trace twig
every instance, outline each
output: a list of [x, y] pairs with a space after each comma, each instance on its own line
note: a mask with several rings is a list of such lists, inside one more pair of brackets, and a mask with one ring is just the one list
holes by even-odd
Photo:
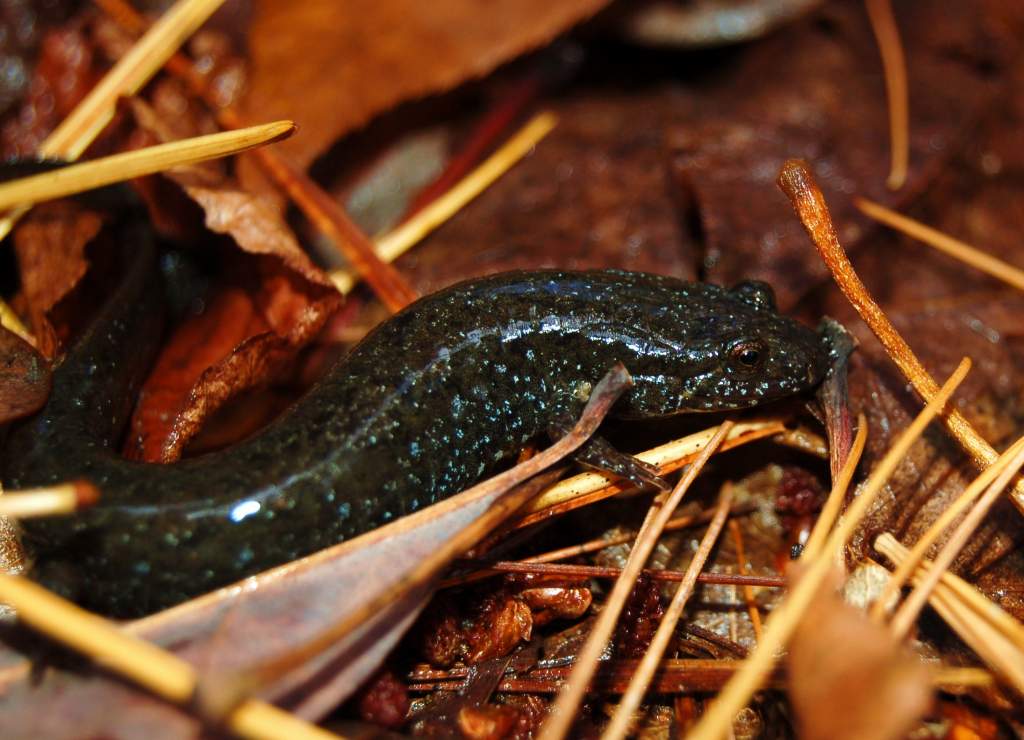
[[617, 580], [581, 651], [564, 688], [560, 693], [539, 733], [540, 740], [561, 740], [569, 730], [575, 717], [577, 709], [597, 668], [600, 657], [611, 635], [626, 600], [635, 586], [637, 578], [667, 522], [684, 495], [719, 445], [724, 441], [733, 424], [725, 420], [702, 451], [700, 456], [685, 472], [673, 490], [663, 502], [658, 498], [650, 509], [620, 577]]
[[878, 44], [884, 70], [890, 124], [891, 166], [886, 186], [891, 190], [898, 190], [905, 184], [909, 158], [909, 125], [907, 71], [899, 32], [889, 0], [866, 0], [866, 7], [872, 28]]
[[255, 155], [263, 166], [310, 220], [314, 227], [329, 238], [331, 242], [373, 289], [375, 293], [393, 313], [418, 299], [416, 291], [395, 268], [378, 257], [372, 241], [352, 220], [340, 204], [315, 184], [309, 176], [282, 158], [261, 154], [267, 150], [256, 150]]
[[[386, 234], [376, 239], [376, 253], [383, 261], [392, 262], [455, 214], [492, 184], [528, 153], [545, 136], [557, 125], [557, 116], [550, 112], [544, 112], [537, 115], [493, 154], [444, 194], [420, 210], [403, 224]], [[358, 276], [349, 270], [339, 269], [331, 271], [329, 275], [339, 292], [347, 294], [357, 282]]]
[[[937, 385], [861, 282], [839, 242], [825, 201], [806, 164], [800, 160], [789, 160], [784, 165], [779, 178], [779, 186], [790, 199], [805, 228], [841, 290], [883, 346], [889, 356], [924, 399], [930, 399], [937, 391]], [[997, 453], [973, 428], [964, 416], [956, 409], [951, 409], [943, 418], [949, 432], [982, 469], [990, 465], [998, 458]], [[1024, 513], [1024, 484], [1019, 481], [1010, 499]]]
[[[223, 0], [178, 0], [117, 63], [47, 138], [42, 143], [37, 151], [40, 156], [76, 160], [112, 119], [118, 98], [135, 94], [158, 71], [184, 40], [193, 34], [223, 2]], [[0, 239], [4, 238], [27, 209], [19, 209], [0, 219]]]
[[243, 129], [184, 139], [100, 158], [0, 184], [0, 210], [18, 206], [27, 206], [173, 168], [228, 156], [289, 137], [296, 130], [292, 121], [279, 121]]
[[1024, 271], [964, 242], [867, 199], [858, 197], [854, 199], [854, 205], [866, 215], [932, 247], [999, 280], [1019, 290], [1024, 290]]
[[908, 633], [911, 627], [942, 574], [948, 569], [1008, 484], [1024, 463], [1024, 449], [1020, 449], [1006, 464], [1003, 469], [955, 530], [934, 560], [929, 572], [917, 586], [894, 616], [891, 623], [892, 630], [895, 635], [902, 638]]
[[729, 730], [733, 718], [762, 683], [779, 653], [789, 640], [848, 539], [876, 499], [879, 492], [914, 442], [942, 409], [969, 369], [971, 363], [965, 358], [945, 384], [901, 435], [870, 475], [859, 494], [830, 535], [819, 556], [813, 560], [784, 600], [774, 611], [769, 619], [762, 639], [748, 658], [711, 705], [688, 737], [692, 740], [719, 740]]
[[684, 580], [677, 589], [659, 624], [658, 628], [614, 714], [610, 723], [602, 734], [602, 740], [619, 740], [628, 734], [633, 715], [643, 698], [661, 661], [696, 582], [697, 577], [703, 568], [720, 534], [727, 517], [732, 498], [732, 484], [726, 483], [719, 501], [715, 516], [688, 566]]
[[[615, 545], [633, 541], [636, 536], [637, 532], [626, 532], [616, 536], [596, 538], [587, 542], [562, 548], [544, 553], [540, 555], [523, 558], [521, 562], [536, 563], [544, 563], [553, 562], [602, 550]], [[665, 531], [670, 531], [687, 528], [699, 524], [709, 522], [714, 516], [717, 509], [708, 509], [698, 514], [681, 516], [670, 520], [665, 526]], [[731, 508], [730, 515], [734, 516], [751, 512], [755, 508], [750, 504]]]
[[[623, 571], [619, 568], [585, 565], [550, 563], [538, 563], [523, 561], [500, 561], [492, 562], [477, 560], [462, 560], [459, 564], [480, 568], [468, 575], [472, 576], [502, 573], [524, 573], [557, 576], [569, 578], [597, 578], [618, 579]], [[697, 579], [699, 583], [730, 586], [745, 585], [761, 588], [780, 588], [786, 586], [786, 579], [780, 576], [746, 575], [727, 573], [700, 573]], [[641, 572], [644, 577], [653, 580], [669, 582], [678, 582], [683, 580], [685, 574], [680, 571], [645, 569]], [[442, 587], [460, 586], [475, 578], [456, 577], [441, 583]]]
[[[717, 691], [742, 663], [732, 659], [665, 659], [656, 677], [654, 688], [658, 693], [688, 693]], [[560, 688], [569, 669], [565, 667], [536, 668], [525, 675], [504, 678], [495, 689], [502, 692], [553, 693]], [[465, 684], [468, 668], [456, 668], [449, 670], [415, 670], [408, 677], [410, 691], [457, 691]], [[933, 685], [941, 687], [991, 687], [995, 682], [992, 673], [982, 668], [938, 666], [930, 674]], [[604, 693], [620, 693], [625, 690], [638, 662], [634, 660], [615, 660], [611, 665], [603, 666], [595, 681], [595, 688]], [[785, 671], [783, 666], [777, 666], [765, 682], [776, 689], [785, 687]]]
[[834, 483], [828, 499], [822, 509], [803, 550], [803, 555], [809, 559], [813, 559], [817, 557], [841, 510], [850, 483], [862, 456], [867, 437], [868, 425], [865, 417], [862, 412], [858, 417], [858, 429], [850, 452]]
[[85, 481], [77, 481], [50, 487], [17, 491], [5, 491], [0, 497], [0, 515], [19, 519], [70, 514], [94, 504], [99, 500], [99, 491], [92, 484]]
[[[760, 612], [755, 599], [753, 589], [748, 584], [741, 587], [752, 625], [756, 641], [760, 640], [762, 636], [762, 622]], [[732, 518], [729, 522], [730, 531], [736, 548], [737, 567], [739, 575], [747, 575], [747, 569], [744, 542], [741, 528], [736, 520]]]
[[[190, 664], [152, 644], [124, 632], [110, 622], [80, 608], [22, 577], [0, 574], [0, 600], [16, 609], [20, 621], [87, 656], [100, 665], [144, 687], [153, 693], [179, 706], [191, 707], [198, 681], [195, 671]], [[327, 740], [337, 736], [264, 702], [250, 699], [244, 701], [225, 717], [206, 718], [221, 722], [234, 733], [243, 737], [264, 740], [286, 737], [304, 740]]]

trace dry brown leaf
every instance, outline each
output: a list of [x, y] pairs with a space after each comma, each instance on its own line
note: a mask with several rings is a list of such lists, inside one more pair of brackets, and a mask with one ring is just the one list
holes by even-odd
[[910, 653], [884, 626], [872, 623], [865, 614], [846, 604], [836, 591], [840, 578], [834, 574], [831, 583], [826, 582], [807, 611], [791, 643], [788, 657], [789, 677], [789, 695], [797, 715], [800, 737], [810, 740], [893, 740], [904, 737], [931, 704], [932, 686], [928, 669], [920, 659]]
[[86, 246], [95, 238], [102, 228], [102, 219], [95, 213], [73, 202], [62, 201], [37, 207], [21, 223], [15, 232], [14, 243], [22, 284], [22, 296], [38, 348], [45, 357], [54, 357], [67, 333], [67, 328], [52, 320], [51, 312], [79, 283], [86, 274], [89, 265], [85, 255]]
[[341, 4], [328, 0], [287, 3], [259, 0], [255, 5], [249, 33], [250, 84], [241, 104], [247, 120], [286, 118], [297, 122], [301, 133], [281, 147], [298, 167], [304, 168], [340, 136], [365, 124], [374, 116], [403, 101], [449, 89], [459, 83], [486, 74], [505, 61], [546, 42], [605, 6], [607, 0], [494, 0], [483, 5], [472, 0], [440, 0], [428, 3], [405, 0], [385, 3], [363, 0]]

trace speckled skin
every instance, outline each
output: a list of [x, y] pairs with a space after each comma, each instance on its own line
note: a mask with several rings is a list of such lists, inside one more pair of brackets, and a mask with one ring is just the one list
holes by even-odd
[[[159, 467], [118, 458], [113, 443], [128, 414], [127, 399], [151, 357], [146, 336], [155, 336], [160, 292], [151, 260], [139, 259], [121, 290], [55, 372], [52, 399], [38, 416], [12, 433], [5, 451], [4, 486], [16, 488], [86, 477], [102, 490], [101, 504], [74, 517], [30, 524], [28, 530], [40, 556], [36, 573], [49, 584], [64, 584], [76, 572], [75, 599], [92, 608], [122, 616], [151, 612], [366, 531], [457, 492], [483, 478], [561, 415], [578, 412], [592, 385], [617, 361], [625, 363], [636, 383], [615, 409], [623, 417], [654, 417], [688, 411], [739, 408], [806, 390], [821, 380], [827, 355], [817, 334], [775, 313], [768, 288], [751, 284], [732, 290], [644, 274], [617, 272], [516, 272], [467, 282], [422, 299], [378, 327], [290, 410], [259, 434], [227, 450]], [[737, 343], [749, 348], [754, 341], [760, 351], [756, 368], [738, 362]]]

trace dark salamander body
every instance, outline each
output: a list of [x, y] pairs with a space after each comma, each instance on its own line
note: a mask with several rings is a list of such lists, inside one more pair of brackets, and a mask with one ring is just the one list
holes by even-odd
[[46, 583], [61, 583], [72, 568], [77, 578], [74, 598], [93, 608], [119, 615], [148, 613], [364, 532], [462, 490], [482, 479], [563, 414], [579, 412], [591, 388], [616, 361], [624, 363], [636, 383], [615, 409], [621, 417], [653, 417], [688, 411], [741, 408], [803, 391], [821, 381], [827, 354], [815, 332], [776, 314], [768, 288], [748, 283], [733, 290], [629, 272], [514, 272], [467, 282], [424, 298], [379, 326], [289, 411], [262, 432], [230, 449], [160, 467], [121, 459], [114, 446], [128, 413], [127, 403], [152, 355], [141, 347], [160, 334], [152, 317], [158, 315], [159, 281], [151, 258], [136, 260], [121, 289], [55, 372], [52, 399], [37, 417], [13, 431], [5, 450], [4, 486], [15, 489], [85, 477], [103, 492], [100, 504], [75, 516], [32, 523], [26, 528], [38, 557], [36, 572]]

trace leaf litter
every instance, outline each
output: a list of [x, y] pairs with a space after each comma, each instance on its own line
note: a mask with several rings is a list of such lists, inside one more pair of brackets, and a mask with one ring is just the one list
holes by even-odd
[[[746, 49], [731, 51], [713, 81], [694, 83], [655, 73], [644, 89], [615, 94], [616, 74], [582, 76], [561, 113], [567, 127], [455, 219], [402, 264], [416, 285], [430, 289], [485, 270], [542, 265], [565, 243], [567, 261], [581, 265], [620, 264], [726, 281], [753, 274], [770, 277], [785, 304], [796, 304], [808, 318], [830, 313], [848, 325], [862, 342], [850, 374], [852, 406], [865, 412], [871, 426], [865, 469], [881, 456], [918, 407], [906, 387], [834, 289], [821, 283], [823, 269], [811, 257], [793, 219], [773, 189], [764, 185], [784, 158], [798, 153], [815, 158], [845, 244], [860, 249], [859, 268], [894, 322], [935, 377], [946, 375], [965, 352], [976, 361], [958, 406], [987, 440], [996, 445], [1016, 435], [1017, 297], [939, 258], [924, 259], [900, 238], [880, 234], [853, 211], [851, 191], [897, 206], [913, 201], [918, 217], [983, 244], [990, 243], [1012, 262], [1021, 219], [1015, 217], [1013, 126], [1020, 96], [994, 94], [1006, 82], [1017, 45], [1009, 29], [1020, 28], [1020, 15], [993, 1], [969, 19], [958, 8], [920, 1], [896, 13], [911, 69], [911, 184], [894, 200], [881, 189], [889, 153], [881, 135], [886, 119], [867, 20], [856, 6], [825, 9]], [[885, 527], [910, 543], [974, 474], [973, 466], [940, 431], [932, 431], [903, 463], [850, 553], [869, 553], [870, 535]], [[208, 378], [200, 398], [262, 382], [282, 371], [261, 369], [293, 331], [310, 341], [301, 328], [303, 312], [321, 281], [288, 259], [289, 248], [272, 248], [278, 271], [251, 266], [257, 286], [285, 276], [281, 303], [245, 296], [239, 370]], [[976, 539], [958, 567], [965, 576], [982, 569], [978, 582], [1007, 608], [1020, 607], [1016, 513], [988, 518], [989, 531]], [[258, 251], [267, 243], [245, 229], [253, 213], [277, 236], [291, 232], [258, 212], [237, 182], [198, 179], [196, 196], [222, 228]], [[119, 732], [155, 731], [162, 706], [119, 686], [124, 703], [150, 702], [153, 714], [125, 717]], [[477, 702], [461, 728], [510, 728], [508, 716]], [[749, 522], [771, 529], [774, 504], [767, 498]], [[319, 152], [350, 125], [333, 123], [319, 133]], [[190, 735], [195, 727], [177, 713], [163, 731]], [[779, 57], [785, 49], [783, 75], [749, 74]], [[841, 77], [850, 86], [848, 98], [830, 97], [829, 82]], [[745, 620], [746, 602], [734, 592], [732, 624]], [[197, 367], [177, 393], [181, 399], [207, 369]], [[970, 138], [971, 121], [986, 111], [979, 138]], [[454, 64], [456, 80], [474, 76], [473, 67]], [[61, 677], [77, 692], [93, 678]], [[403, 91], [385, 93], [397, 101], [422, 82], [416, 79]], [[246, 360], [244, 345], [269, 339]], [[882, 688], [882, 681], [862, 695], [868, 705]], [[600, 708], [588, 703], [591, 720], [600, 723]], [[68, 706], [90, 706], [84, 692]], [[1010, 72], [1011, 89], [1019, 90], [1019, 72]], [[62, 327], [58, 323], [49, 342], [56, 348]], [[520, 706], [515, 717], [535, 716], [536, 712]], [[821, 477], [820, 469], [805, 461], [800, 465]], [[509, 605], [498, 613], [527, 613]], [[616, 179], [632, 185], [617, 193]], [[778, 538], [768, 549], [787, 549]], [[908, 24], [909, 16], [933, 20]], [[711, 567], [730, 567], [727, 557]], [[245, 588], [232, 597], [244, 603]], [[631, 515], [624, 501], [618, 514]], [[209, 413], [200, 410], [196, 428]], [[241, 200], [224, 195], [234, 188]], [[774, 237], [775, 251], [763, 247]], [[977, 714], [956, 721], [970, 724]]]

